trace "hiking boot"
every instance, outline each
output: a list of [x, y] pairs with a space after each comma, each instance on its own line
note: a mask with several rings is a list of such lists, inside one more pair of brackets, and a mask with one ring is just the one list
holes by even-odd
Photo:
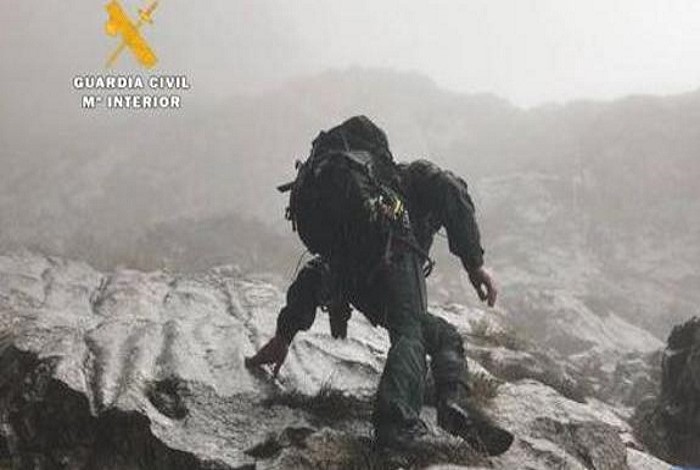
[[462, 438], [473, 448], [490, 456], [497, 456], [507, 451], [513, 442], [514, 436], [506, 430], [499, 427], [481, 412], [471, 409], [467, 412], [455, 403], [451, 402], [438, 406], [437, 424], [451, 434]]
[[404, 450], [409, 448], [417, 442], [429, 434], [426, 424], [420, 419], [416, 419], [402, 426], [383, 426], [377, 429], [375, 435], [375, 443], [377, 447], [383, 447], [398, 450]]

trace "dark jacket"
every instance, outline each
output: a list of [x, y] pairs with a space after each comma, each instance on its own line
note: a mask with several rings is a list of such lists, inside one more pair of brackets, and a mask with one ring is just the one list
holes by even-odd
[[[430, 250], [435, 235], [443, 226], [446, 230], [450, 252], [459, 257], [466, 270], [479, 268], [483, 263], [483, 251], [473, 203], [464, 180], [426, 160], [418, 160], [410, 163], [399, 165], [400, 183], [408, 212], [411, 229], [417, 243], [426, 253]], [[342, 283], [344, 292], [338, 292], [339, 276], [323, 258], [316, 257], [302, 268], [287, 292], [287, 305], [281, 310], [277, 323], [277, 333], [290, 341], [298, 331], [310, 329], [314, 321], [317, 307], [321, 306], [341, 311], [341, 317], [348, 317], [346, 307], [348, 302], [362, 312], [374, 323], [381, 323], [381, 288], [377, 289], [367, 283], [368, 274]], [[334, 336], [344, 336], [344, 328], [339, 332], [334, 331]], [[338, 315], [338, 311], [332, 313]]]
[[428, 253], [432, 245], [434, 236], [444, 226], [446, 230], [450, 252], [459, 258], [467, 271], [483, 265], [483, 250], [480, 243], [480, 235], [475, 216], [475, 208], [464, 180], [449, 171], [441, 169], [427, 160], [418, 160], [408, 164], [400, 164], [401, 184], [406, 200], [413, 233], [421, 247]]

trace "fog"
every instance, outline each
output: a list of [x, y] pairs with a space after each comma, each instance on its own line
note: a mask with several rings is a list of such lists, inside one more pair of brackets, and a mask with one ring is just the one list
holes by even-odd
[[[288, 280], [303, 249], [282, 216], [286, 201], [273, 187], [293, 177], [293, 160], [304, 156], [317, 132], [353, 114], [366, 113], [386, 130], [399, 160], [425, 156], [463, 175], [474, 192], [489, 262], [505, 286], [506, 305], [523, 307], [522, 292], [563, 289], [579, 296], [601, 311], [614, 311], [662, 336], [678, 320], [697, 311], [699, 199], [700, 60], [700, 4], [692, 1], [408, 1], [213, 1], [163, 0], [143, 33], [160, 58], [155, 74], [186, 74], [193, 88], [184, 93], [181, 110], [146, 112], [81, 110], [80, 93], [70, 87], [75, 74], [105, 74], [104, 63], [117, 42], [104, 34], [104, 3], [45, 1], [0, 3], [0, 107], [0, 163], [0, 246], [7, 251], [24, 247], [85, 260], [105, 270], [120, 266], [193, 270], [231, 262], [249, 271], [277, 272]], [[442, 244], [438, 248], [441, 268], [430, 281], [436, 299], [474, 302]], [[124, 53], [113, 74], [146, 74]], [[141, 3], [124, 0], [125, 8], [134, 16]]]
[[[578, 2], [571, 0], [507, 1], [497, 0], [457, 1], [384, 0], [380, 1], [297, 0], [293, 2], [261, 0], [211, 0], [204, 5], [184, 0], [163, 0], [155, 14], [155, 24], [143, 30], [157, 48], [161, 69], [183, 71], [197, 78], [199, 94], [218, 96], [278, 84], [289, 78], [352, 65], [377, 66], [416, 71], [431, 77], [438, 85], [457, 92], [491, 92], [521, 106], [576, 99], [608, 99], [634, 93], [669, 94], [697, 88], [700, 66], [694, 58], [700, 51], [700, 33], [696, 27], [700, 14], [700, 5], [691, 0], [664, 2], [640, 0]], [[1, 5], [3, 101], [9, 101], [19, 91], [41, 88], [49, 95], [63, 91], [67, 79], [77, 72], [98, 71], [113, 43], [102, 31], [106, 13], [98, 1], [66, 3], [49, 0], [42, 2], [5, 2]], [[135, 0], [125, 0], [125, 8], [132, 13], [142, 4]]]

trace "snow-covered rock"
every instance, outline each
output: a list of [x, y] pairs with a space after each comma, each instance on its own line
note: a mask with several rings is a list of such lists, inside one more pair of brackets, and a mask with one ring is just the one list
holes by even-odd
[[[282, 291], [265, 281], [243, 277], [234, 268], [219, 268], [198, 274], [146, 273], [123, 269], [106, 275], [84, 264], [28, 253], [0, 256], [0, 458], [10, 459], [18, 468], [117, 469], [205, 469], [317, 467], [324, 461], [330, 469], [370, 463], [392, 467], [448, 463], [496, 468], [665, 468], [662, 463], [629, 448], [629, 427], [614, 408], [597, 401], [575, 403], [542, 383], [526, 380], [501, 385], [488, 413], [519, 436], [511, 451], [489, 462], [436, 429], [435, 446], [407, 456], [378, 456], [371, 450], [368, 418], [372, 392], [377, 383], [389, 343], [386, 334], [356, 314], [351, 319], [347, 341], [331, 340], [325, 315], [320, 313], [314, 328], [297, 336], [278, 379], [245, 369], [243, 359], [258, 349], [274, 332], [276, 316], [284, 298]], [[430, 310], [451, 320], [465, 334], [487, 314], [474, 308], [432, 306]], [[427, 421], [434, 419], [434, 409], [425, 408]], [[328, 390], [343, 390], [344, 395], [327, 394]]]

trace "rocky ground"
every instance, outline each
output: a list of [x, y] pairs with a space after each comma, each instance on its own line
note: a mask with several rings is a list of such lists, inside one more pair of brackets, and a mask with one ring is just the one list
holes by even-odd
[[[373, 450], [368, 422], [372, 393], [381, 372], [388, 345], [387, 335], [353, 314], [347, 340], [333, 340], [328, 333], [327, 318], [321, 313], [313, 329], [297, 337], [278, 379], [245, 369], [242, 361], [273, 335], [276, 315], [283, 302], [283, 292], [266, 281], [243, 276], [233, 268], [219, 268], [196, 274], [119, 270], [105, 275], [85, 264], [24, 252], [0, 257], [0, 457], [15, 469], [216, 469], [449, 467], [547, 469], [666, 469], [670, 466], [645, 452], [633, 434], [629, 422], [642, 390], [655, 391], [655, 351], [618, 351], [602, 360], [595, 350], [565, 356], [531, 344], [511, 329], [508, 315], [455, 305], [430, 307], [433, 312], [456, 324], [467, 340], [474, 390], [487, 413], [518, 436], [512, 448], [501, 457], [488, 459], [435, 429], [432, 443], [400, 455]], [[426, 421], [434, 423], [434, 408], [424, 407]]]
[[675, 327], [670, 336], [662, 357], [660, 386], [657, 394], [643, 398], [637, 406], [632, 421], [636, 433], [648, 448], [661, 457], [680, 466], [697, 468], [700, 463], [700, 382], [700, 317], [694, 317], [684, 323]]

